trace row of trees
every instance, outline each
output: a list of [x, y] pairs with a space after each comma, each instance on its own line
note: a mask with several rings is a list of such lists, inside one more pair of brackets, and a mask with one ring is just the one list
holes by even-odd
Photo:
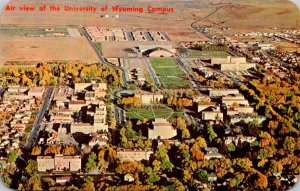
[[1, 68], [0, 73], [0, 78], [3, 83], [10, 84], [21, 84], [24, 86], [37, 86], [56, 85], [61, 84], [66, 85], [70, 85], [74, 83], [83, 82], [89, 82], [93, 79], [99, 79], [104, 80], [111, 84], [115, 86], [121, 85], [123, 84], [121, 72], [117, 69], [100, 64], [89, 64], [91, 65], [84, 64], [62, 63], [55, 65], [50, 65], [46, 63], [42, 63], [37, 65], [36, 67], [6, 67]]

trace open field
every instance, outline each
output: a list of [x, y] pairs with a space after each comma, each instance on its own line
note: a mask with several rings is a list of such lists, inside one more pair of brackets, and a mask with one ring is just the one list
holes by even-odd
[[197, 24], [201, 25], [209, 25], [215, 27], [223, 27], [238, 28], [247, 31], [264, 31], [274, 27], [281, 28], [300, 28], [299, 23], [300, 13], [296, 6], [288, 0], [284, 1], [271, 0], [267, 1], [255, 0], [230, 0], [225, 6], [209, 18], [202, 21]]
[[185, 73], [184, 72], [180, 66], [176, 64], [175, 60], [172, 58], [153, 58], [151, 59], [150, 60], [152, 65], [155, 71], [159, 78], [159, 80], [163, 86], [163, 87], [168, 88], [182, 88], [189, 87], [191, 83], [187, 80], [183, 78]]
[[[291, 28], [299, 27], [298, 21], [300, 16], [299, 11], [294, 4], [287, 0], [283, 1], [273, 0], [264, 1], [258, 0], [230, 0], [226, 1], [216, 0], [188, 0], [184, 1], [180, 0], [148, 1], [134, 1], [134, 6], [146, 9], [149, 5], [155, 7], [170, 7], [170, 3], [175, 10], [175, 13], [149, 13], [146, 11], [143, 13], [130, 12], [122, 13], [116, 13], [111, 11], [111, 6], [116, 5], [124, 7], [133, 6], [132, 0], [110, 0], [109, 2], [100, 0], [87, 1], [77, 0], [71, 1], [61, 0], [46, 1], [26, 0], [26, 5], [36, 5], [36, 6], [53, 4], [57, 6], [71, 5], [82, 6], [93, 6], [100, 7], [108, 5], [109, 9], [107, 13], [109, 18], [100, 17], [104, 14], [98, 10], [94, 13], [84, 12], [67, 12], [63, 11], [57, 12], [50, 12], [48, 8], [46, 13], [40, 12], [22, 12], [18, 10], [11, 12], [4, 12], [1, 18], [1, 23], [5, 25], [16, 25], [43, 26], [56, 26], [77, 25], [115, 27], [133, 27], [150, 28], [154, 30], [164, 31], [168, 33], [174, 41], [178, 41], [205, 40], [206, 38], [196, 33], [192, 30], [190, 26], [193, 21], [203, 18], [211, 13], [217, 8], [224, 5], [223, 8], [208, 18], [200, 21], [199, 26], [207, 26], [207, 25], [219, 27], [243, 28], [251, 30], [258, 29], [262, 30], [275, 27], [280, 28], [282, 27]], [[24, 5], [24, 0], [13, 0], [8, 4], [13, 5]], [[117, 14], [119, 15], [118, 19], [114, 16]]]
[[78, 60], [84, 62], [91, 63], [98, 62], [98, 58], [95, 52], [87, 41], [84, 37], [79, 37], [75, 38], [69, 37], [10, 37], [2, 34], [0, 41], [2, 53], [0, 59], [0, 65], [8, 61], [56, 61], [54, 60], [71, 61]]
[[213, 57], [226, 57], [231, 55], [225, 51], [204, 51], [192, 50], [188, 50], [188, 56], [191, 57], [197, 57], [201, 58], [206, 59]]
[[182, 78], [174, 77], [162, 77], [164, 78], [159, 78], [160, 81], [163, 86], [170, 89], [175, 88], [173, 89], [178, 88], [185, 88], [190, 87], [190, 82], [187, 80]]
[[[17, 37], [32, 37], [49, 36], [54, 35], [60, 33], [65, 35], [63, 36], [68, 36], [68, 29], [66, 28], [53, 28], [47, 29], [43, 27], [1, 27], [0, 29], [0, 33], [3, 34], [10, 36]], [[48, 30], [50, 31], [47, 31]]]
[[130, 108], [126, 113], [127, 118], [132, 119], [137, 119], [141, 120], [145, 118], [148, 119], [152, 119], [157, 117], [166, 118], [172, 118], [183, 115], [183, 113], [179, 112], [173, 112], [173, 110], [169, 108], [155, 108], [151, 109], [147, 108]]
[[279, 41], [272, 43], [275, 44], [273, 45], [277, 47], [279, 51], [294, 52], [299, 52], [300, 54], [300, 45], [294, 44], [289, 42], [283, 41]]
[[154, 58], [156, 59], [151, 59], [151, 63], [155, 71], [158, 76], [163, 77], [173, 76], [182, 77], [184, 74], [183, 70], [177, 65], [174, 59], [170, 58]]

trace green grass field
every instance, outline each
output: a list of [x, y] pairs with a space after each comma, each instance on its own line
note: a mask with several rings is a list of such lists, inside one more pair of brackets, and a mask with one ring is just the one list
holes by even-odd
[[188, 53], [189, 57], [195, 57], [204, 58], [219, 57], [226, 57], [231, 55], [228, 52], [224, 51], [204, 51], [192, 50], [188, 50]]
[[159, 117], [164, 118], [172, 118], [176, 117], [183, 116], [183, 113], [179, 112], [173, 112], [173, 110], [169, 108], [158, 108], [154, 109], [144, 108], [130, 108], [126, 113], [127, 118], [131, 119], [135, 119], [142, 120], [145, 118], [147, 119], [151, 119]]
[[190, 87], [190, 82], [188, 80], [180, 78], [172, 77], [162, 77], [164, 78], [159, 78], [160, 81], [163, 86], [163, 87], [168, 88], [181, 88]]
[[173, 58], [151, 58], [151, 63], [156, 73], [160, 78], [159, 79], [164, 88], [181, 88], [188, 87], [190, 86], [190, 82], [188, 80], [182, 79], [185, 74], [182, 68], [178, 65], [177, 64]]
[[4, 34], [8, 34], [14, 36], [31, 36], [38, 37], [41, 35], [43, 36], [48, 35], [52, 36], [51, 35], [53, 32], [58, 33], [63, 33], [68, 34], [68, 32], [67, 28], [54, 28], [54, 31], [45, 31], [45, 28], [39, 27], [18, 27], [10, 28], [2, 27], [0, 30], [0, 32]]
[[156, 66], [177, 66], [177, 65], [174, 59], [172, 58], [151, 58], [150, 60], [152, 65], [155, 67]]
[[101, 43], [95, 43], [95, 45], [101, 54], [104, 53], [101, 51], [103, 51]]

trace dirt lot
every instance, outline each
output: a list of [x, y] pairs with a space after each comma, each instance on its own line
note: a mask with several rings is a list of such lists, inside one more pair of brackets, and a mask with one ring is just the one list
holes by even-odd
[[8, 61], [41, 61], [64, 60], [80, 60], [89, 63], [93, 63], [98, 61], [98, 58], [94, 51], [87, 41], [84, 37], [78, 37], [74, 38], [70, 37], [15, 37], [1, 36], [0, 42], [1, 48], [2, 53], [0, 59], [0, 63], [2, 64]]
[[299, 23], [300, 13], [294, 4], [289, 1], [281, 1], [271, 0], [267, 1], [255, 0], [230, 0], [231, 3], [226, 4], [226, 6], [204, 21], [198, 24], [205, 25], [211, 25], [217, 27], [229, 27], [233, 28], [246, 29], [253, 31], [269, 29], [274, 27], [281, 28], [300, 28]]
[[296, 51], [300, 53], [300, 46], [296, 44], [291, 43], [283, 41], [279, 41], [281, 42], [276, 42], [272, 43], [280, 50], [278, 51], [294, 52]]

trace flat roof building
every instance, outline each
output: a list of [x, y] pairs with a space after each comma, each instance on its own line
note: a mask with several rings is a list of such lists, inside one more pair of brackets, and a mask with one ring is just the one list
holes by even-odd
[[149, 128], [148, 131], [148, 138], [151, 139], [159, 139], [157, 138], [164, 139], [170, 139], [175, 137], [176, 135], [177, 137], [177, 130], [173, 127], [171, 123], [166, 120], [168, 119], [160, 118], [154, 118], [156, 119], [152, 122], [153, 128], [154, 129]]

